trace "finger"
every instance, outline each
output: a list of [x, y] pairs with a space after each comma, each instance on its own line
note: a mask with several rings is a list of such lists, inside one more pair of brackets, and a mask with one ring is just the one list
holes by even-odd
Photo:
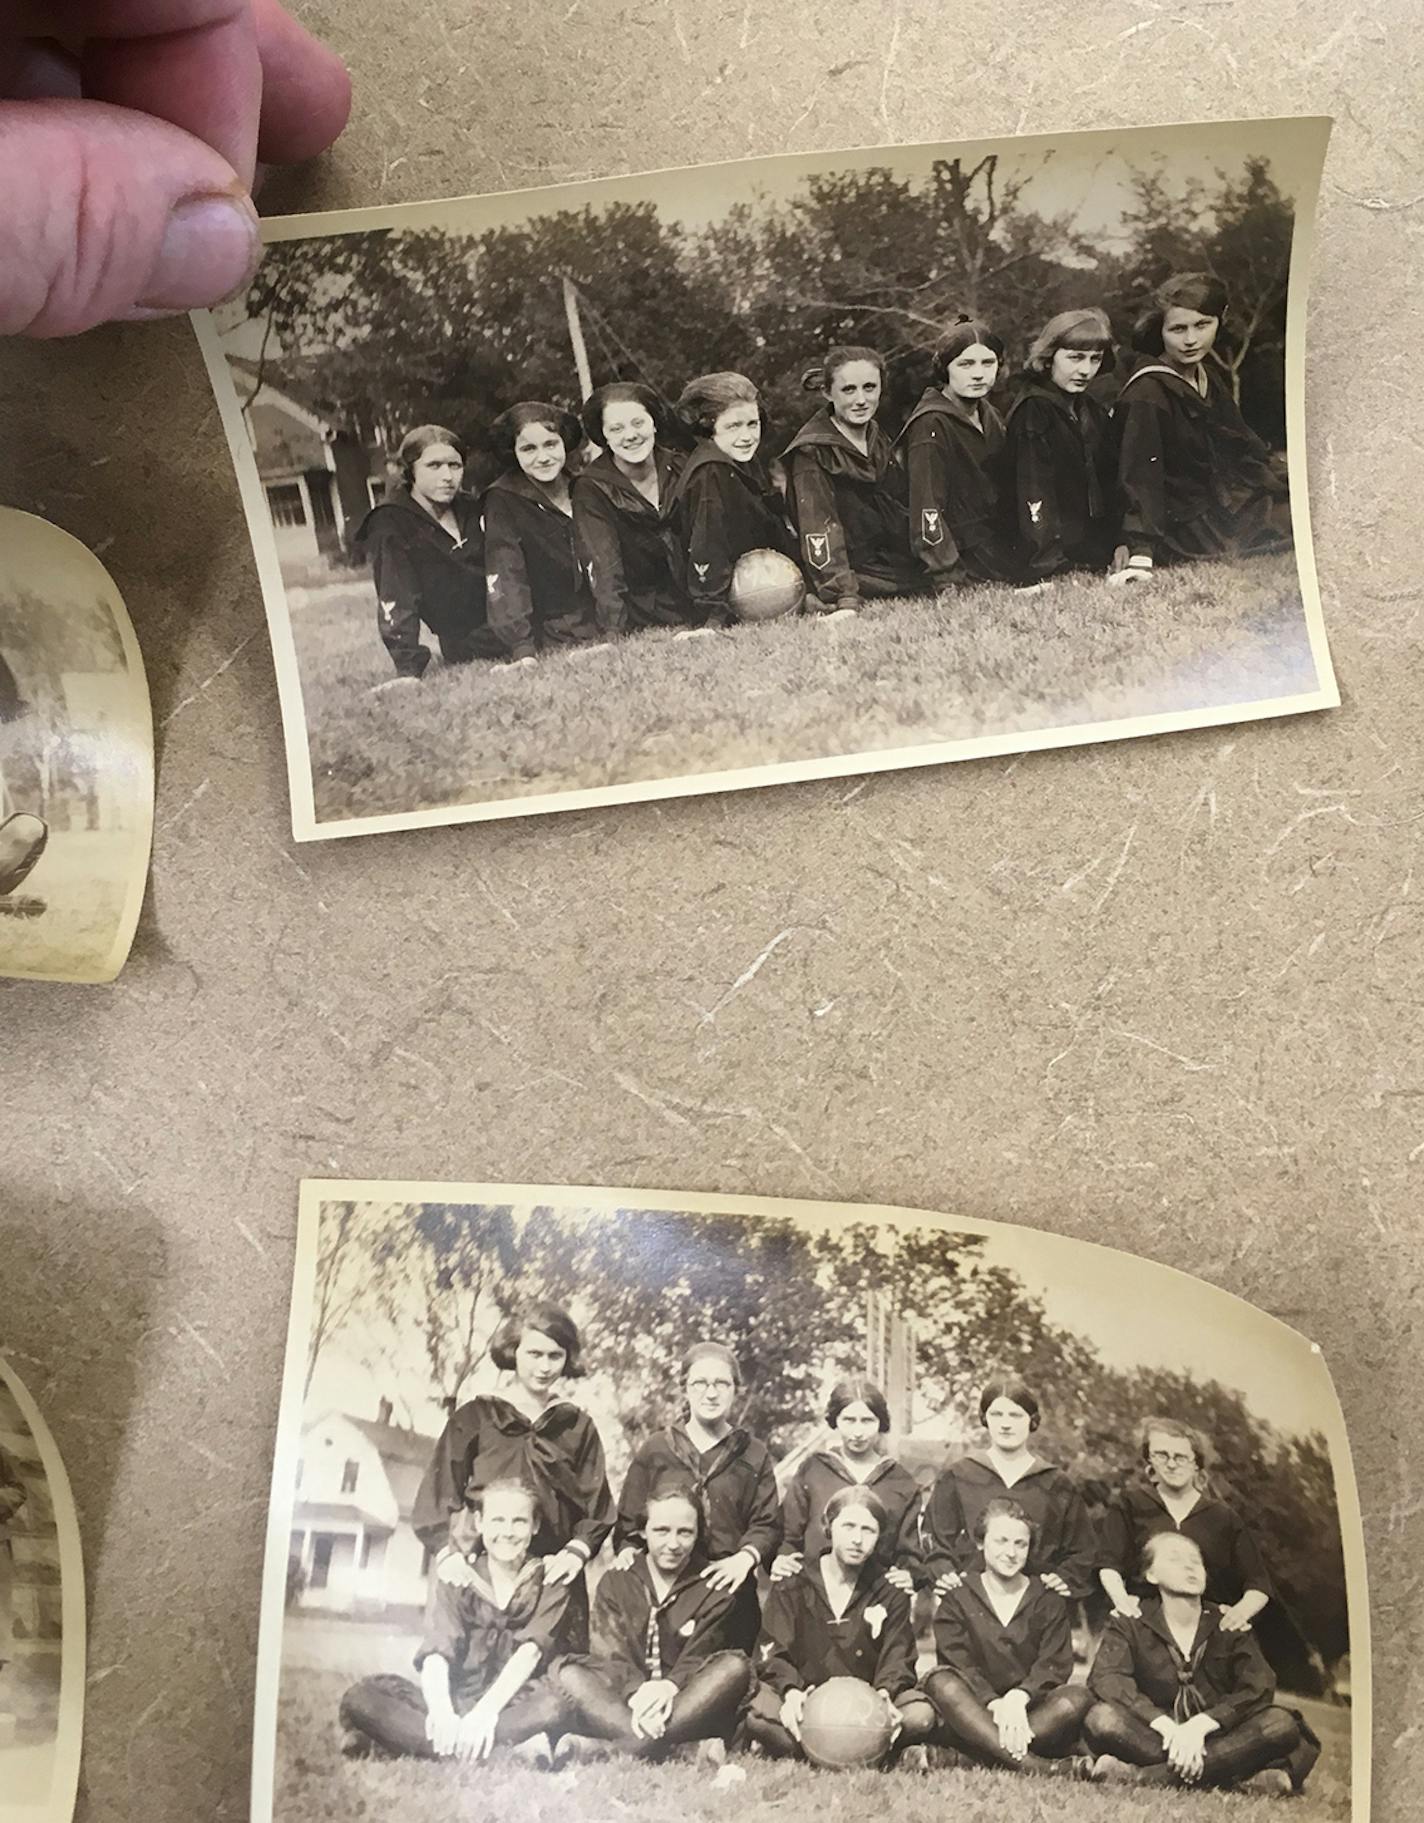
[[259, 158], [270, 163], [295, 163], [317, 156], [339, 137], [348, 120], [351, 106], [351, 79], [343, 61], [296, 22], [276, 0], [255, 0], [255, 16], [263, 82]]
[[81, 59], [85, 95], [161, 119], [187, 130], [220, 152], [249, 188], [254, 174], [263, 82], [255, 19], [247, 0], [89, 0], [63, 9], [67, 24], [71, 14], [85, 37]]
[[208, 146], [173, 126], [90, 101], [0, 101], [0, 170], [5, 172], [5, 207], [0, 216], [0, 333], [52, 336], [78, 332], [112, 318], [173, 313], [217, 302], [246, 283], [260, 255], [255, 211], [232, 167]]

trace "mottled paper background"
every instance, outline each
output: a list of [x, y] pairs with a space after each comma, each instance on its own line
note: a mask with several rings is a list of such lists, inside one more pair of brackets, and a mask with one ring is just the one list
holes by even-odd
[[347, 2], [303, 9], [353, 60], [360, 100], [353, 132], [321, 174], [271, 185], [271, 210], [357, 205], [781, 150], [1292, 111], [1335, 114], [1310, 312], [1308, 454], [1320, 587], [1346, 707], [1326, 716], [1107, 747], [544, 820], [291, 848], [277, 704], [258, 588], [214, 403], [186, 324], [0, 353], [0, 498], [50, 517], [97, 549], [123, 589], [146, 651], [161, 745], [154, 883], [131, 963], [113, 989], [0, 985], [4, 1074], [1, 1328], [69, 1463], [88, 1544], [94, 1627], [83, 1819], [234, 1823], [245, 1815], [260, 1560], [300, 1175], [607, 1181], [913, 1203], [1109, 1241], [1206, 1275], [1313, 1334], [1327, 1350], [1354, 1435], [1375, 1583], [1377, 1804], [1381, 1823], [1413, 1823], [1424, 1769], [1420, 1365], [1424, 1080], [1421, 1076], [1419, 531], [1424, 23], [1412, 0], [1350, 10], [1318, 0], [1098, 0], [961, 9], [825, 0], [813, 7], [562, 0], [532, 6]]

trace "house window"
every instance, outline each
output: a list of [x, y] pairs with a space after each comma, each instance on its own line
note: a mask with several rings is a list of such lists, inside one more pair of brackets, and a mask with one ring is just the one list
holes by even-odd
[[347, 1460], [344, 1465], [341, 1486], [341, 1493], [346, 1494], [351, 1494], [355, 1492], [359, 1474], [359, 1464], [355, 1461]]
[[315, 1590], [324, 1589], [328, 1586], [331, 1561], [336, 1540], [334, 1535], [325, 1534], [315, 1537], [312, 1561], [308, 1587]]
[[266, 495], [274, 526], [281, 527], [299, 527], [307, 525], [309, 521], [307, 504], [303, 488], [296, 482], [271, 484], [266, 487]]

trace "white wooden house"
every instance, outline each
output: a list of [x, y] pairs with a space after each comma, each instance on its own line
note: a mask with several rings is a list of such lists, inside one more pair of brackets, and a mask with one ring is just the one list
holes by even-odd
[[290, 1562], [299, 1569], [297, 1607], [347, 1614], [374, 1614], [399, 1606], [423, 1606], [430, 1556], [410, 1526], [414, 1499], [434, 1446], [434, 1438], [391, 1424], [389, 1405], [383, 1400], [379, 1417], [371, 1421], [334, 1410], [323, 1414], [304, 1427], [289, 1551]]

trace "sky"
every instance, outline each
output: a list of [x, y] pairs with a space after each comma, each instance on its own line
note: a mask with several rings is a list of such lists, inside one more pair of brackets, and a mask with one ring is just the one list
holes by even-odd
[[[1111, 1367], [1153, 1366], [1188, 1371], [1203, 1379], [1213, 1378], [1240, 1391], [1256, 1414], [1284, 1430], [1300, 1433], [1329, 1426], [1335, 1408], [1333, 1392], [1317, 1352], [1285, 1325], [1202, 1280], [1108, 1249], [1037, 1231], [1005, 1225], [964, 1222], [962, 1229], [986, 1235], [985, 1262], [1007, 1267], [1043, 1302], [1051, 1320], [1089, 1339]], [[361, 1361], [361, 1348], [337, 1338], [319, 1360], [308, 1402], [309, 1413], [335, 1407], [374, 1418], [379, 1400], [408, 1388], [408, 1401], [398, 1407], [396, 1420], [433, 1433], [441, 1421], [437, 1405], [420, 1396], [428, 1380], [424, 1354], [413, 1307], [409, 1327], [373, 1371]], [[488, 1364], [469, 1392], [492, 1388], [496, 1377]], [[717, 1201], [718, 1213], [734, 1213], [742, 1203]], [[589, 1208], [593, 1198], [581, 1196], [570, 1207]], [[657, 1206], [677, 1208], [679, 1202], [669, 1197]]]

